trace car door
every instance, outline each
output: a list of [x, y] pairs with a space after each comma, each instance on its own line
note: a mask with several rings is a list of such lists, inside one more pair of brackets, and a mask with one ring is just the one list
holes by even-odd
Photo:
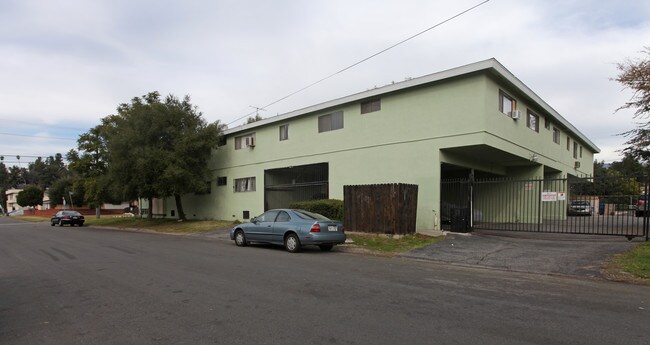
[[246, 235], [250, 241], [268, 242], [272, 242], [272, 238], [273, 224], [277, 215], [279, 212], [276, 210], [270, 210], [255, 218], [251, 225], [249, 230]]
[[291, 219], [289, 215], [286, 211], [280, 211], [277, 216], [273, 228], [272, 239], [274, 243], [282, 244], [284, 241], [284, 235], [287, 230], [291, 230], [292, 226]]

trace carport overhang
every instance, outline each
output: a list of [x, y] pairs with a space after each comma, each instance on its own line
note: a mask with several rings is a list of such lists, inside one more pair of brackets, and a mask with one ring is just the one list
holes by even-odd
[[461, 167], [468, 169], [472, 169], [499, 176], [507, 176], [508, 172], [508, 168], [517, 167], [527, 167], [540, 166], [535, 155], [531, 153], [530, 157], [524, 157], [484, 144], [477, 144], [467, 146], [447, 148], [441, 149], [441, 163]]

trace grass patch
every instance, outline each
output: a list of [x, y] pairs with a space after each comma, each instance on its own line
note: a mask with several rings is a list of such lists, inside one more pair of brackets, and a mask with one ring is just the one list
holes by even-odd
[[90, 226], [102, 226], [129, 229], [145, 229], [159, 232], [172, 233], [202, 233], [220, 229], [228, 228], [232, 226], [232, 222], [213, 220], [191, 220], [180, 222], [175, 219], [152, 219], [128, 217], [117, 217], [105, 216], [98, 219], [94, 217], [86, 217], [86, 224]]
[[402, 253], [436, 243], [444, 239], [444, 236], [432, 237], [419, 234], [411, 235], [407, 235], [400, 238], [391, 238], [386, 236], [370, 234], [352, 234], [348, 233], [346, 236], [354, 242], [352, 246], [383, 253]]
[[619, 266], [623, 270], [640, 278], [650, 281], [650, 242], [646, 242], [638, 245], [631, 250], [623, 254], [615, 259], [615, 264]]
[[12, 218], [13, 218], [24, 221], [35, 222], [46, 222], [50, 220], [50, 218], [34, 216], [12, 216]]

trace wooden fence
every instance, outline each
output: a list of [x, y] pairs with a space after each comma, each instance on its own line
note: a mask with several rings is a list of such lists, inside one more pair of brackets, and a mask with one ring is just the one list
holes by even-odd
[[405, 184], [379, 184], [377, 185], [366, 185], [344, 186], [344, 226], [347, 231], [351, 231], [384, 234], [415, 234], [416, 225], [418, 185]]

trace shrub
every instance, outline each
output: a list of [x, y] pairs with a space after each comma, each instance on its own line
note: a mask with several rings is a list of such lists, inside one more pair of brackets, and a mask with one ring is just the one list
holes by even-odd
[[342, 200], [332, 199], [324, 199], [320, 200], [316, 200], [290, 203], [292, 204], [288, 205], [292, 208], [301, 209], [312, 212], [320, 214], [331, 219], [338, 220], [343, 220], [344, 216], [344, 205]]

